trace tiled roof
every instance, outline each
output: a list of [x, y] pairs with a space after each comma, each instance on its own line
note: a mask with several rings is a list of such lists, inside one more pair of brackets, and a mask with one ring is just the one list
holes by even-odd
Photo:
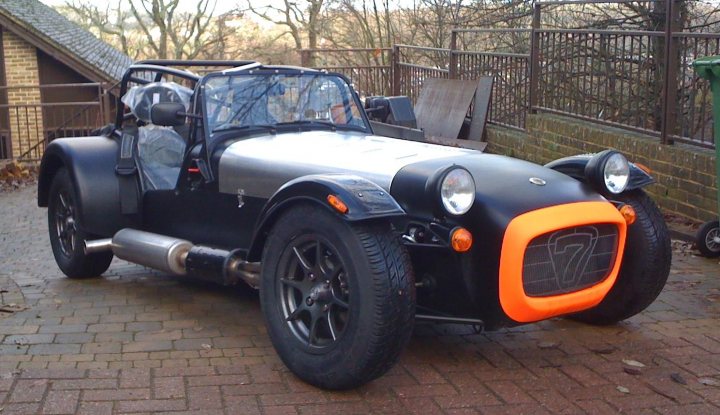
[[[48, 43], [56, 46], [59, 51], [66, 54], [70, 54], [77, 60], [107, 76], [107, 80], [119, 81], [127, 67], [132, 64], [132, 59], [109, 44], [95, 37], [92, 33], [72, 22], [52, 8], [36, 0], [0, 0], [0, 13]], [[97, 78], [92, 81], [102, 81]]]

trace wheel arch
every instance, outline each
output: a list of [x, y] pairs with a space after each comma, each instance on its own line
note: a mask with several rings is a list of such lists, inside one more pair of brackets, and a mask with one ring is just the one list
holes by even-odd
[[[355, 175], [335, 174], [304, 175], [287, 183], [274, 193], [265, 205], [259, 217], [248, 253], [248, 261], [259, 261], [268, 234], [279, 217], [290, 209], [301, 204], [310, 204], [329, 211], [346, 221], [357, 222], [382, 219], [406, 215], [405, 212], [391, 195], [380, 186], [368, 180]], [[346, 213], [342, 214], [332, 208], [327, 200], [328, 195], [333, 195], [339, 198], [348, 208]]]
[[[585, 168], [588, 163], [595, 154], [582, 154], [563, 158], [555, 160], [545, 165], [544, 167], [552, 169], [586, 183], [585, 172]], [[643, 170], [634, 163], [630, 162], [630, 178], [625, 192], [643, 188], [655, 182], [654, 178], [650, 174]]]
[[[37, 203], [39, 207], [48, 207], [50, 187], [55, 176], [60, 169], [66, 166], [66, 163], [60, 155], [55, 152], [50, 151], [46, 151], [41, 163], [40, 172], [38, 179], [38, 184]], [[48, 150], [52, 150], [49, 145]]]
[[37, 204], [41, 207], [48, 207], [49, 191], [54, 177], [61, 168], [66, 168], [78, 198], [78, 218], [83, 230], [93, 235], [110, 235], [121, 228], [131, 226], [133, 221], [120, 213], [120, 192], [115, 170], [117, 162], [118, 142], [108, 137], [78, 137], [53, 140], [48, 146], [41, 161], [38, 185]]

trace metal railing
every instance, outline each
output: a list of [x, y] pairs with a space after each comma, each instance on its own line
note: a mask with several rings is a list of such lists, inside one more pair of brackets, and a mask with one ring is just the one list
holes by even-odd
[[452, 31], [449, 48], [434, 48], [395, 44], [392, 50], [391, 85], [384, 85], [368, 95], [376, 94], [389, 89], [396, 95], [408, 95], [415, 101], [426, 78], [474, 79], [489, 75], [495, 78], [489, 122], [524, 129], [527, 113], [538, 112], [554, 113], [640, 132], [658, 137], [661, 143], [670, 144], [676, 141], [707, 148], [714, 147], [711, 96], [708, 82], [698, 78], [690, 65], [699, 57], [720, 54], [720, 33], [683, 32], [679, 24], [679, 9], [672, 0], [667, 2], [662, 30], [557, 29], [542, 27], [542, 11], [544, 7], [572, 4], [603, 3], [630, 3], [625, 0], [559, 0], [535, 3], [532, 29], [456, 29]]
[[361, 96], [382, 95], [391, 95], [392, 56], [390, 48], [355, 48], [353, 49], [306, 49], [301, 51], [301, 65], [307, 67], [312, 67], [340, 73], [347, 77], [352, 82], [355, 89]]
[[[6, 103], [0, 105], [0, 136], [4, 142], [0, 144], [0, 158], [12, 158], [25, 161], [37, 160], [41, 158], [48, 143], [56, 138], [89, 135], [106, 121], [103, 101], [103, 86], [98, 83], [74, 83], [74, 84], [0, 86], [0, 94]], [[49, 94], [55, 94], [55, 98], [74, 97], [75, 101], [45, 102]]]

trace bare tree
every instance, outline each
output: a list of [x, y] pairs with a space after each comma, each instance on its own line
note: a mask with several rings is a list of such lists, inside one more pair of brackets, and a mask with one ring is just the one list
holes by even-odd
[[121, 7], [122, 2], [118, 1], [113, 5], [108, 4], [104, 9], [97, 6], [75, 0], [67, 2], [62, 11], [75, 17], [74, 20], [87, 29], [93, 31], [102, 39], [117, 44], [119, 49], [126, 54], [136, 59], [146, 43], [144, 42], [139, 44], [135, 38], [131, 40], [132, 26], [130, 22], [131, 16], [129, 11]]
[[[293, 39], [297, 51], [302, 50], [306, 46], [311, 49], [317, 48], [319, 40], [323, 33], [323, 23], [322, 13], [324, 12], [325, 0], [302, 0], [298, 1], [284, 0], [272, 3], [261, 7], [257, 7], [252, 4], [252, 0], [246, 0], [247, 10], [268, 21], [280, 26], [286, 27], [287, 31], [285, 33], [290, 35]], [[307, 42], [303, 41], [307, 37]]]
[[223, 22], [218, 23], [222, 18], [214, 17], [217, 0], [198, 0], [193, 11], [185, 11], [180, 8], [180, 0], [116, 0], [112, 5], [104, 9], [79, 0], [70, 0], [65, 5], [82, 25], [114, 41], [122, 51], [134, 57], [142, 56], [158, 58], [193, 59], [207, 54], [208, 50], [217, 50], [217, 45], [222, 44], [231, 32]]

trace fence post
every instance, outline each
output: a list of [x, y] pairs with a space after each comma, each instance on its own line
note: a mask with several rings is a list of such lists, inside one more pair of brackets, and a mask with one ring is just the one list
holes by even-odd
[[539, 30], [541, 26], [541, 4], [537, 2], [534, 4], [531, 37], [530, 64], [529, 106], [528, 111], [530, 113], [535, 113], [538, 105], [539, 82], [540, 70], [540, 55], [539, 48], [540, 44], [539, 37], [540, 35]]
[[457, 47], [457, 33], [456, 28], [453, 28], [451, 32], [450, 46], [449, 55], [449, 79], [458, 79], [458, 57], [456, 53]]
[[678, 81], [678, 65], [679, 61], [678, 40], [672, 35], [676, 32], [684, 29], [679, 26], [679, 14], [680, 8], [675, 6], [676, 0], [666, 0], [665, 45], [665, 62], [663, 62], [665, 69], [665, 75], [663, 93], [663, 120], [661, 130], [661, 143], [673, 145], [674, 141], [672, 135], [675, 131], [677, 123], [677, 111], [678, 101], [677, 97]]
[[309, 67], [311, 63], [311, 60], [310, 51], [306, 49], [302, 49], [301, 51], [300, 49], [301, 65], [303, 67]]
[[392, 83], [391, 87], [393, 96], [397, 96], [401, 95], [401, 88], [400, 57], [400, 53], [399, 46], [395, 43], [392, 47], [392, 70], [391, 68], [392, 76]]

